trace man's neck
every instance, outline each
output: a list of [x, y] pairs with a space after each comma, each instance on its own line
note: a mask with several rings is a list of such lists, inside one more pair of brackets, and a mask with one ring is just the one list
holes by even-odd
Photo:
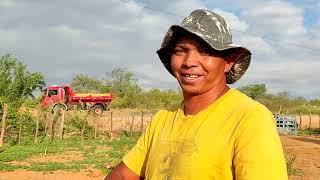
[[215, 89], [200, 95], [184, 95], [184, 114], [187, 115], [194, 115], [196, 114], [207, 107], [214, 102], [219, 98], [225, 94], [230, 88], [227, 86], [224, 87]]

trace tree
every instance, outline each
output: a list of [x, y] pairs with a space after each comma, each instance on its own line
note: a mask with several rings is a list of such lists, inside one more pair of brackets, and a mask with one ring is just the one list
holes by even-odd
[[310, 105], [317, 106], [319, 106], [320, 108], [320, 99], [312, 99], [314, 100], [310, 100]]
[[117, 68], [106, 74], [106, 78], [104, 80], [105, 84], [110, 87], [115, 94], [116, 98], [113, 102], [113, 106], [118, 107], [125, 107], [130, 108], [137, 107], [139, 103], [138, 102], [141, 94], [142, 88], [138, 86], [137, 82], [137, 78], [135, 77], [134, 73], [124, 69], [120, 68]]
[[78, 74], [72, 79], [71, 84], [71, 85], [76, 92], [86, 93], [91, 92], [103, 93], [110, 92], [110, 87], [104, 85], [102, 80], [100, 80], [90, 77], [86, 75], [80, 74]]
[[265, 96], [267, 91], [266, 86], [265, 84], [255, 84], [253, 85], [249, 85], [238, 88], [238, 90], [242, 92], [247, 95], [253, 99], [255, 99], [255, 100], [259, 98], [261, 98]]
[[158, 109], [163, 108], [170, 109], [174, 109], [180, 106], [183, 99], [182, 97], [182, 93], [178, 91], [170, 90], [162, 90], [162, 91], [159, 89], [151, 89], [150, 91], [144, 92], [142, 97], [143, 101], [142, 103], [144, 104], [146, 108], [153, 109]]
[[3, 102], [11, 104], [15, 107], [19, 107], [23, 101], [28, 97], [34, 97], [32, 93], [37, 89], [41, 90], [45, 86], [45, 82], [44, 77], [41, 73], [38, 72], [32, 73], [27, 70], [25, 65], [21, 62], [20, 62], [11, 55], [7, 54], [0, 58], [0, 96]]
[[10, 115], [10, 108], [13, 112], [17, 112], [17, 110], [29, 96], [33, 97], [33, 91], [37, 89], [41, 90], [45, 85], [44, 76], [40, 73], [36, 72], [32, 73], [27, 70], [25, 65], [19, 61], [9, 54], [8, 54], [1, 57], [0, 60], [0, 107], [2, 107], [4, 112], [2, 116], [2, 130], [0, 136], [0, 147], [2, 146], [6, 128], [6, 121], [7, 119], [6, 114]]

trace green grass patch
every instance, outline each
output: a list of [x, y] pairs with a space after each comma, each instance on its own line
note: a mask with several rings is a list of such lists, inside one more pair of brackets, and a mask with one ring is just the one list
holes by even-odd
[[[110, 165], [113, 167], [120, 162], [125, 153], [133, 147], [139, 137], [139, 133], [134, 133], [132, 138], [127, 137], [125, 134], [120, 135], [113, 140], [95, 139], [85, 139], [81, 144], [81, 139], [78, 137], [74, 137], [62, 140], [55, 140], [50, 143], [46, 138], [40, 143], [30, 143], [26, 145], [5, 146], [0, 153], [0, 170], [5, 171], [12, 171], [16, 169], [23, 169], [35, 171], [50, 172], [58, 170], [71, 171], [78, 171], [92, 167], [102, 170], [105, 174], [111, 170], [106, 168], [106, 165]], [[39, 162], [28, 159], [49, 155], [58, 156], [71, 151], [75, 151], [83, 158], [80, 160], [64, 160], [63, 162], [59, 162], [59, 160], [50, 162]], [[22, 162], [28, 164], [22, 166], [9, 163], [13, 161]]]
[[28, 166], [14, 165], [9, 164], [0, 162], [0, 171], [14, 171], [16, 169], [24, 169], [28, 168]]
[[316, 129], [312, 129], [300, 130], [298, 131], [298, 135], [304, 136], [307, 135], [320, 135], [320, 128]]
[[293, 167], [293, 164], [296, 158], [295, 156], [293, 157], [291, 157], [287, 158], [286, 162], [287, 168], [287, 172], [289, 176], [293, 175], [294, 176], [303, 176], [304, 174], [302, 169], [296, 168]]

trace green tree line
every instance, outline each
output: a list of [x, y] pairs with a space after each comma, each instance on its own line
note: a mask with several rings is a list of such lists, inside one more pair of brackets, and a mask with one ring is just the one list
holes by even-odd
[[263, 104], [270, 110], [275, 113], [298, 114], [320, 114], [320, 99], [315, 99], [307, 100], [306, 98], [302, 97], [292, 97], [288, 91], [284, 91], [276, 93], [277, 94], [268, 93], [267, 88], [265, 84], [256, 84], [252, 85], [249, 85], [238, 88], [238, 90], [239, 90], [255, 100]]
[[[164, 90], [156, 88], [146, 90], [139, 85], [139, 80], [133, 72], [122, 68], [115, 68], [110, 72], [106, 72], [105, 76], [99, 79], [83, 74], [78, 74], [69, 82], [76, 92], [83, 93], [112, 93], [115, 98], [114, 99], [111, 104], [111, 108], [147, 108], [145, 109], [175, 108], [181, 105], [182, 101], [182, 97], [181, 90]], [[5, 104], [9, 105], [11, 109], [16, 109], [29, 102], [35, 90], [44, 88], [45, 84], [45, 80], [44, 75], [40, 72], [30, 72], [25, 65], [10, 54], [0, 57], [0, 108]], [[307, 114], [312, 113], [319, 113], [320, 101], [319, 99], [313, 99], [309, 100], [303, 97], [291, 97], [288, 91], [279, 92], [275, 94], [269, 93], [265, 84], [255, 84], [240, 87], [237, 89], [268, 107], [272, 112], [299, 113]]]
[[[22, 123], [26, 129], [24, 131], [31, 136], [35, 134], [34, 129], [44, 128], [44, 124], [39, 124], [38, 128], [33, 127], [37, 125], [31, 115], [32, 111], [26, 111], [22, 109], [41, 109], [39, 98], [34, 98], [33, 94], [36, 90], [40, 90], [44, 88], [46, 84], [44, 75], [40, 72], [33, 72], [28, 70], [27, 66], [10, 54], [7, 54], [0, 57], [0, 125], [1, 129], [0, 138], [0, 148], [3, 143], [4, 134], [8, 135], [14, 139], [18, 139], [18, 135], [21, 130]], [[99, 79], [83, 74], [78, 74], [69, 82], [76, 92], [81, 93], [112, 93], [114, 98], [109, 107], [112, 108], [132, 108], [156, 111], [160, 109], [173, 109], [180, 106], [183, 100], [181, 90], [164, 90], [156, 88], [146, 90], [139, 85], [139, 80], [133, 72], [122, 68], [114, 68], [111, 72], [107, 72], [103, 78]], [[255, 84], [238, 87], [239, 90], [252, 98], [262, 103], [274, 113], [303, 114], [320, 114], [320, 99], [313, 99], [309, 100], [303, 97], [292, 97], [289, 92], [285, 91], [274, 93], [269, 93], [265, 84]]]
[[[182, 102], [182, 95], [180, 90], [163, 90], [155, 88], [149, 90], [145, 90], [138, 85], [138, 80], [133, 72], [120, 68], [116, 68], [100, 80], [81, 74], [77, 75], [72, 79], [71, 84], [77, 92], [98, 92], [102, 93], [107, 92], [112, 92], [116, 97], [111, 104], [113, 108], [141, 108], [152, 109], [167, 108], [167, 109], [179, 107]], [[288, 91], [284, 91], [273, 94], [268, 92], [268, 90], [265, 84], [254, 84], [240, 87], [237, 89], [257, 101], [263, 104], [274, 113], [303, 114], [320, 114], [320, 99], [313, 99], [309, 100], [303, 97], [292, 97]]]

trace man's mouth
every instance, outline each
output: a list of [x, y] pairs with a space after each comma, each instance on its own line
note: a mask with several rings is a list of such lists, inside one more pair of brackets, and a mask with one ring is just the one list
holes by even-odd
[[199, 77], [199, 75], [190, 74], [187, 74], [183, 75], [185, 78], [189, 80], [193, 80]]

